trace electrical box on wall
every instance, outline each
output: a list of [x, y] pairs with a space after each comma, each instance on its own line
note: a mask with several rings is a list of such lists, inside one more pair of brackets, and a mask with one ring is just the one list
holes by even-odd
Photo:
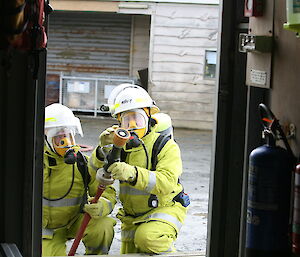
[[[260, 11], [252, 14], [256, 14], [249, 17], [249, 25], [248, 34], [239, 34], [239, 51], [247, 54], [246, 82], [246, 85], [251, 86], [265, 88], [271, 88], [271, 62], [272, 58], [273, 36], [273, 19], [274, 1], [257, 1], [253, 0], [253, 3], [249, 3], [250, 0], [245, 0], [249, 7], [256, 4], [256, 8], [260, 3]], [[261, 15], [258, 17], [254, 15]]]
[[273, 40], [271, 36], [259, 36], [248, 34], [240, 33], [239, 36], [239, 51], [242, 52], [249, 52], [266, 53], [270, 53], [272, 49], [272, 44]]
[[259, 17], [263, 15], [263, 4], [264, 0], [245, 0], [244, 9], [244, 16], [249, 17]]
[[283, 24], [285, 29], [293, 31], [297, 33], [300, 33], [300, 0], [286, 0], [286, 3], [287, 23]]

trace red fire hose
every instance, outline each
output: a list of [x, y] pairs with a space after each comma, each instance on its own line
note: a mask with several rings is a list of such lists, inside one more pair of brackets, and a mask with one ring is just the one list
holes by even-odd
[[[130, 135], [128, 131], [124, 129], [120, 128], [115, 130], [114, 134], [113, 143], [113, 147], [107, 157], [107, 161], [103, 168], [107, 173], [107, 168], [113, 163], [117, 161], [120, 161], [120, 156], [122, 147], [124, 146], [129, 138]], [[78, 247], [79, 244], [83, 236], [85, 230], [91, 218], [89, 214], [85, 213], [80, 227], [70, 250], [68, 256], [74, 256]], [[100, 183], [98, 187], [97, 192], [91, 203], [96, 203], [101, 196], [104, 191], [106, 187], [106, 185]]]

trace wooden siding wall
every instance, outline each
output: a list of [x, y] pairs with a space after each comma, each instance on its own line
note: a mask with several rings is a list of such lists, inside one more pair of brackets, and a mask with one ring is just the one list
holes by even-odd
[[132, 60], [131, 69], [132, 76], [138, 77], [138, 75], [137, 71], [143, 69], [148, 68], [149, 58], [150, 31], [150, 16], [148, 15], [137, 15], [133, 16], [133, 32], [131, 56]]
[[157, 4], [152, 18], [150, 46], [151, 52], [149, 67], [150, 71], [150, 92], [152, 96], [156, 101], [162, 112], [168, 113], [172, 118], [174, 127], [183, 127], [212, 130], [213, 126], [213, 118], [216, 80], [207, 80], [203, 79], [205, 56], [205, 50], [213, 49], [216, 50], [217, 44], [219, 6], [183, 4]]

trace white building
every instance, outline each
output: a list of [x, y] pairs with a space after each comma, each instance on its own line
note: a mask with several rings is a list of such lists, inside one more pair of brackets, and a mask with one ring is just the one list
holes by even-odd
[[[63, 0], [51, 0], [55, 12], [50, 15], [48, 54], [48, 70], [49, 74], [47, 92], [51, 95], [51, 83], [58, 85], [58, 79], [62, 86], [60, 100], [75, 110], [82, 110], [86, 109], [98, 112], [101, 104], [105, 103], [108, 91], [115, 85], [126, 79], [129, 81], [138, 79], [138, 71], [145, 75], [147, 83], [141, 83], [148, 91], [162, 111], [171, 115], [175, 127], [183, 127], [201, 129], [212, 129], [215, 88], [215, 72], [219, 9], [218, 0], [138, 1], [123, 1], [115, 2]], [[101, 80], [82, 80], [93, 77], [102, 78]]]

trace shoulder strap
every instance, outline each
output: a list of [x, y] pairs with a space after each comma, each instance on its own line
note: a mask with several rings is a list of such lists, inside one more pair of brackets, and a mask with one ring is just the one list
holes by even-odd
[[151, 164], [151, 170], [155, 170], [156, 169], [157, 161], [157, 156], [160, 152], [161, 150], [165, 145], [171, 138], [171, 135], [166, 135], [160, 134], [158, 138], [156, 140], [154, 144], [152, 149]]
[[91, 179], [91, 177], [88, 171], [87, 160], [85, 156], [79, 151], [78, 150], [77, 157], [77, 167], [81, 174], [83, 179], [85, 189], [87, 189], [89, 183]]
[[84, 185], [84, 193], [83, 198], [81, 202], [80, 208], [80, 212], [82, 213], [84, 212], [83, 210], [84, 204], [88, 202], [88, 198], [87, 193], [88, 189], [88, 185], [91, 179], [91, 177], [88, 171], [87, 159], [86, 158], [80, 151], [78, 151], [77, 156], [77, 167], [80, 172], [83, 179]]

